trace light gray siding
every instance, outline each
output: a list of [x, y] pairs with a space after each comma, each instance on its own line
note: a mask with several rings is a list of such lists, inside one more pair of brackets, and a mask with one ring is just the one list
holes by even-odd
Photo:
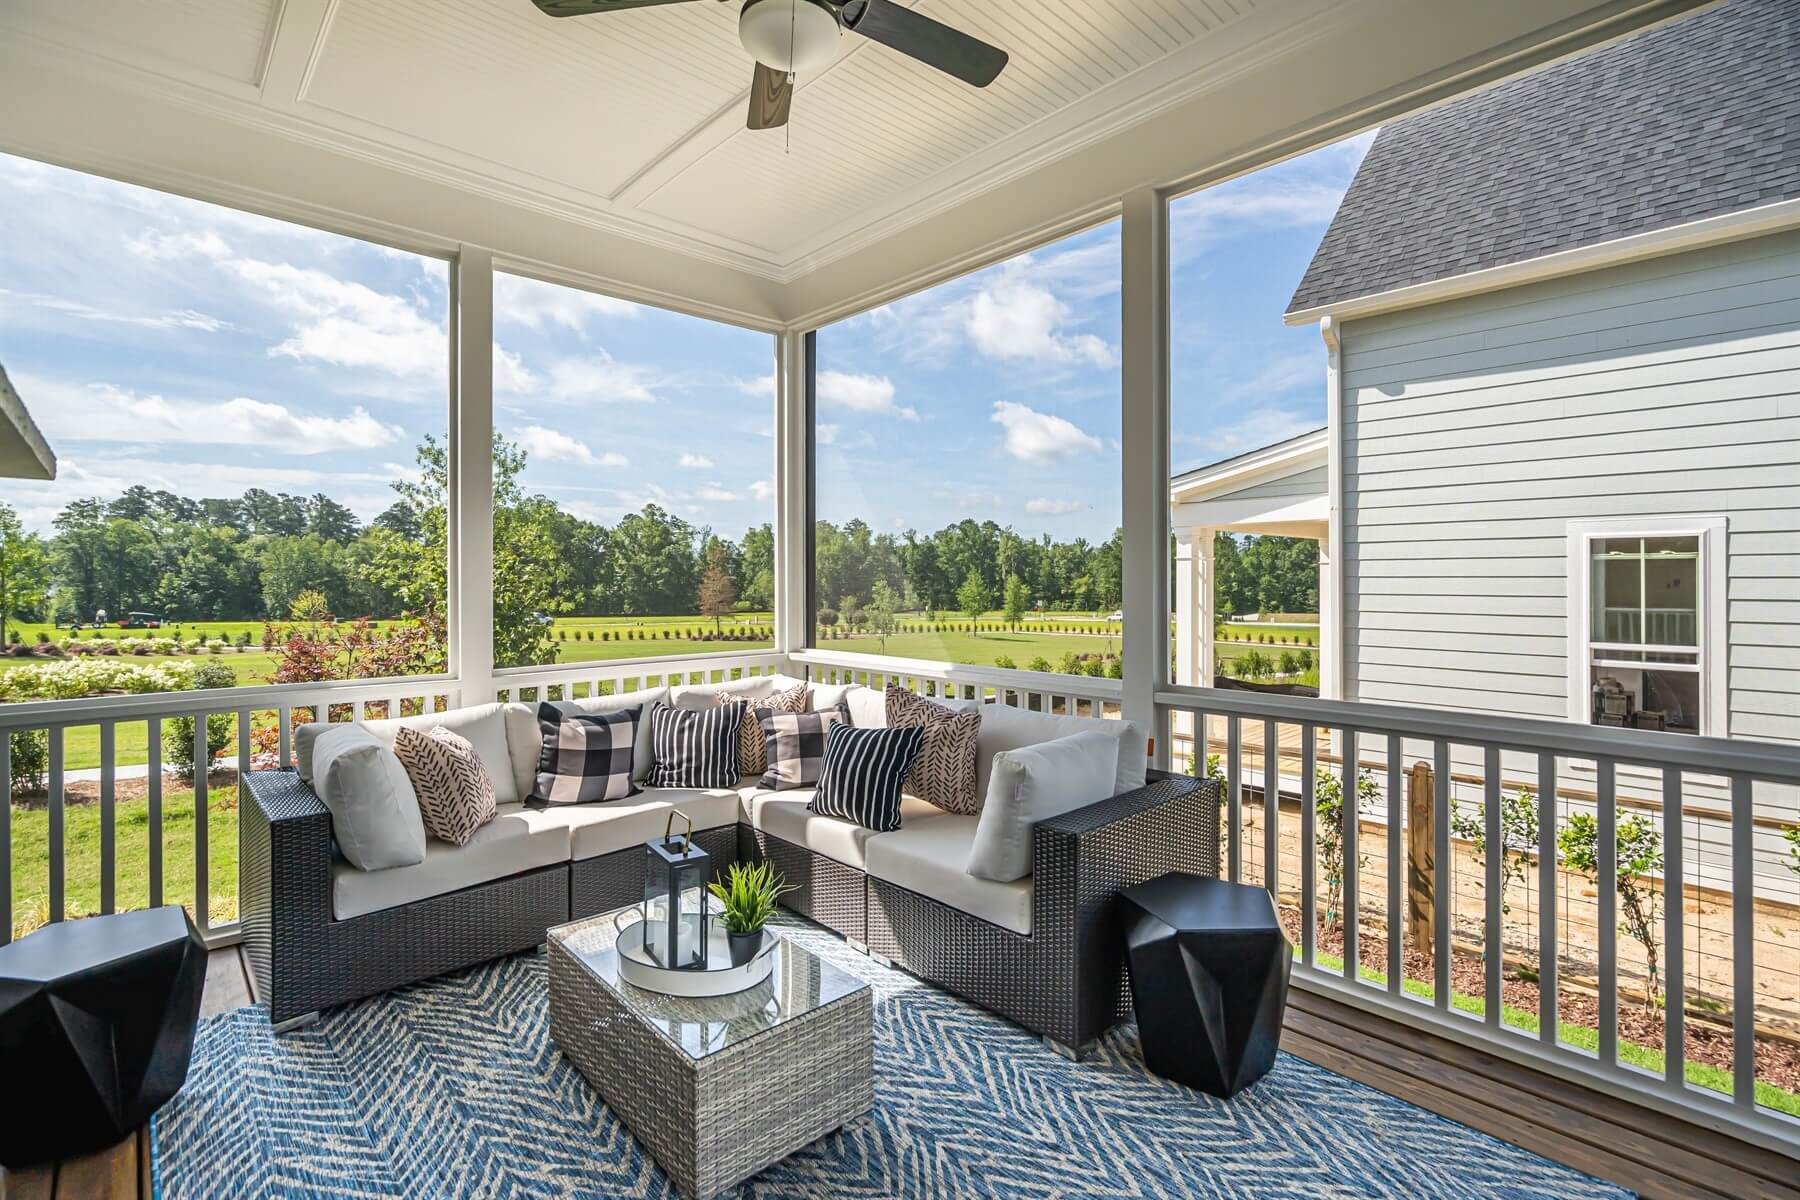
[[1567, 525], [1574, 519], [1707, 513], [1727, 518], [1729, 633], [1729, 734], [1800, 743], [1800, 234], [1789, 233], [1350, 323], [1344, 329], [1343, 387], [1346, 692], [1350, 698], [1557, 718], [1568, 710]]
[[1324, 465], [1249, 486], [1231, 493], [1233, 500], [1244, 499], [1283, 499], [1287, 498], [1324, 495], [1328, 488], [1328, 473]]

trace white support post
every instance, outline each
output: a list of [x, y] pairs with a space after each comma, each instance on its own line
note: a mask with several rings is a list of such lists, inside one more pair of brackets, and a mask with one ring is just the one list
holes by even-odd
[[1175, 629], [1174, 680], [1177, 684], [1192, 686], [1198, 684], [1200, 631], [1204, 618], [1198, 542], [1202, 531], [1181, 525], [1174, 530], [1174, 625]]
[[464, 704], [488, 703], [494, 699], [493, 572], [493, 265], [490, 251], [464, 246], [456, 264], [453, 312], [453, 416], [448, 452], [450, 491], [448, 520], [450, 612], [452, 616], [450, 666], [459, 679]]
[[1155, 758], [1160, 766], [1169, 762], [1168, 731], [1158, 726], [1154, 693], [1169, 680], [1170, 569], [1168, 351], [1169, 347], [1167, 202], [1154, 188], [1143, 188], [1124, 196], [1121, 228], [1123, 613], [1124, 625], [1122, 716], [1156, 732]]
[[1216, 648], [1214, 631], [1217, 603], [1217, 588], [1215, 568], [1215, 550], [1217, 531], [1209, 526], [1196, 531], [1196, 584], [1200, 601], [1196, 634], [1198, 638], [1198, 686], [1212, 687], [1216, 676]]
[[1320, 322], [1321, 335], [1327, 348], [1328, 470], [1328, 535], [1319, 544], [1320, 655], [1320, 697], [1326, 699], [1343, 699], [1345, 634], [1343, 616], [1344, 567], [1341, 557], [1344, 545], [1342, 500], [1344, 467], [1343, 456], [1344, 431], [1342, 392], [1342, 329], [1334, 317], [1327, 315]]
[[776, 486], [775, 545], [775, 649], [787, 655], [807, 648], [811, 642], [811, 613], [807, 611], [809, 561], [807, 556], [810, 482], [808, 388], [807, 334], [791, 330], [775, 337], [776, 370], [774, 479]]

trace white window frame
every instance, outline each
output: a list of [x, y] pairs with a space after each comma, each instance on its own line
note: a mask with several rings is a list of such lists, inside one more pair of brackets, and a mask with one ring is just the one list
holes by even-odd
[[1698, 545], [1698, 666], [1702, 712], [1699, 731], [1702, 736], [1727, 736], [1729, 727], [1727, 518], [1721, 515], [1673, 515], [1665, 517], [1619, 518], [1569, 521], [1566, 526], [1569, 642], [1568, 667], [1568, 719], [1577, 724], [1591, 725], [1591, 669], [1592, 663], [1590, 546], [1596, 539], [1695, 537]]

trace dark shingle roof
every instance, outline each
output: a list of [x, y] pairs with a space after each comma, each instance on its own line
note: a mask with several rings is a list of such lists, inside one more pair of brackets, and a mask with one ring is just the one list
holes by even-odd
[[1800, 0], [1733, 0], [1724, 4], [1389, 125], [1373, 142], [1289, 306], [1292, 313], [1800, 196]]

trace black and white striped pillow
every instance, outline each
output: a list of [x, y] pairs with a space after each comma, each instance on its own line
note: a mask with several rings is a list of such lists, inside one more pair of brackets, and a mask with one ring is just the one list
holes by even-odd
[[645, 785], [660, 788], [732, 788], [738, 783], [739, 731], [748, 703], [740, 700], [696, 712], [659, 704], [650, 711], [652, 765]]
[[641, 705], [613, 713], [589, 714], [565, 714], [552, 704], [539, 705], [538, 716], [542, 741], [533, 792], [529, 799], [534, 804], [577, 804], [624, 799], [636, 792], [632, 779], [634, 742], [642, 711]]
[[922, 748], [925, 731], [919, 727], [885, 729], [861, 729], [839, 722], [828, 731], [818, 788], [808, 807], [813, 813], [845, 819], [877, 832], [888, 832], [901, 828], [901, 786]]

